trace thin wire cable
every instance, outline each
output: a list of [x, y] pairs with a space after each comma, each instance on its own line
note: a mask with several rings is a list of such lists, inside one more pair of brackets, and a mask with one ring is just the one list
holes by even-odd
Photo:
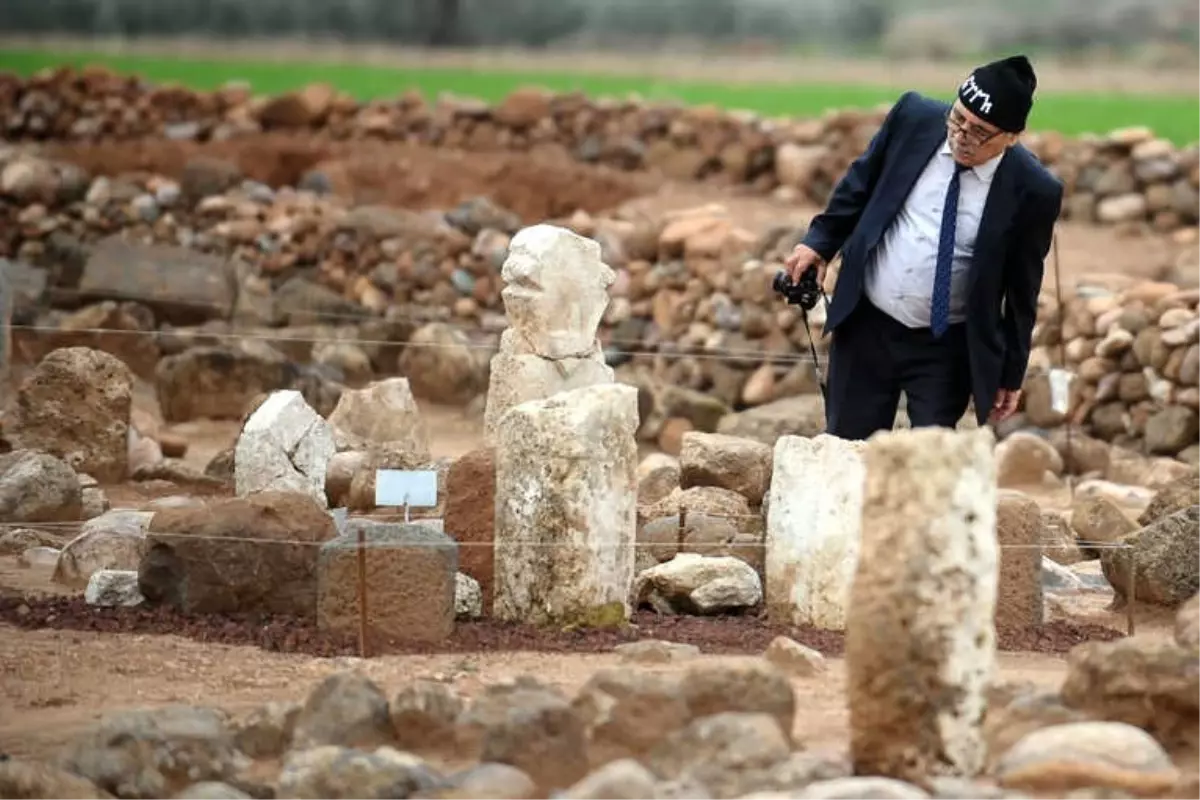
[[[174, 335], [184, 338], [227, 340], [245, 340], [318, 344], [351, 344], [411, 348], [457, 349], [462, 348], [497, 352], [500, 344], [397, 341], [356, 337], [338, 338], [304, 337], [258, 333], [245, 333], [198, 331], [167, 332], [100, 328], [80, 328], [64, 329], [53, 326], [13, 324], [10, 330], [71, 335], [125, 335], [157, 338]], [[798, 363], [812, 363], [811, 358], [798, 354], [772, 354], [765, 351], [733, 351], [716, 349], [704, 352], [649, 350], [625, 350], [602, 346], [602, 354], [636, 357], [688, 358], [729, 362], [759, 359], [765, 362], [785, 364]]]
[[[315, 546], [320, 547], [335, 541], [343, 544], [350, 540], [348, 534], [318, 541], [310, 540], [282, 539], [148, 531], [142, 531], [145, 536], [157, 539], [188, 541], [222, 541], [255, 544]], [[733, 542], [689, 544], [685, 542], [635, 542], [628, 544], [611, 544], [605, 549], [660, 549], [675, 544], [716, 551], [724, 548], [743, 549], [764, 549], [768, 547], [767, 541], [747, 543]], [[597, 549], [595, 544], [568, 545], [561, 542], [549, 542], [533, 539], [503, 540], [488, 542], [458, 542], [451, 540], [457, 547], [484, 547], [498, 549], [508, 546], [539, 547], [567, 550], [572, 549]], [[0, 529], [81, 528], [86, 522], [62, 522], [58, 523], [0, 523]], [[1083, 549], [1103, 550], [1114, 549], [1127, 550], [1133, 547], [1127, 543], [1099, 542], [1075, 539], [1076, 546]], [[1039, 543], [1011, 544], [999, 544], [1000, 549], [1053, 549], [1065, 543], [1057, 540], [1045, 540]], [[405, 542], [394, 546], [398, 548], [427, 547], [445, 547], [446, 543], [426, 542]], [[708, 515], [709, 518], [730, 519], [763, 518], [752, 515]], [[385, 524], [406, 524], [396, 521], [360, 517], [355, 519]], [[408, 524], [420, 524], [442, 518], [438, 517], [417, 518], [413, 516]], [[368, 549], [374, 544], [367, 542]]]

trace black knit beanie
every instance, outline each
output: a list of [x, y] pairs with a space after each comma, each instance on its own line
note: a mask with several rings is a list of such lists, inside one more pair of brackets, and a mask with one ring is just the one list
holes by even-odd
[[1024, 130], [1036, 87], [1036, 78], [1031, 64], [1024, 55], [1016, 55], [978, 67], [959, 87], [958, 97], [965, 107], [976, 116], [1006, 132], [1018, 133]]

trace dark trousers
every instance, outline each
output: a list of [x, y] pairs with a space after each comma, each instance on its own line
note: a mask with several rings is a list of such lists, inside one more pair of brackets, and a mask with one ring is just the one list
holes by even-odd
[[842, 439], [866, 439], [876, 431], [893, 429], [901, 391], [906, 394], [908, 415], [913, 427], [936, 426], [954, 428], [967, 409], [971, 396], [969, 364], [965, 324], [954, 324], [938, 339], [927, 329], [911, 329], [881, 311], [863, 296], [854, 310], [831, 334], [827, 382], [826, 431]]

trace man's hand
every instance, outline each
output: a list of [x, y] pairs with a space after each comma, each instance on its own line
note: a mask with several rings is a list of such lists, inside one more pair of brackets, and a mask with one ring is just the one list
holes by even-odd
[[801, 243], [797, 244], [784, 263], [790, 278], [794, 282], [798, 282], [805, 271], [810, 267], [816, 266], [817, 271], [817, 284], [823, 287], [826, 269], [826, 264], [823, 258], [813, 249]]
[[1002, 388], [998, 390], [990, 416], [991, 422], [1000, 422], [1008, 418], [1013, 415], [1018, 407], [1021, 395], [1021, 389], [1014, 390]]

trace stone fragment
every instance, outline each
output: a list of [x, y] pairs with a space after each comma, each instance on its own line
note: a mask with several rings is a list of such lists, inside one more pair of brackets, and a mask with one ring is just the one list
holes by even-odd
[[50, 764], [38, 761], [27, 761], [9, 757], [0, 762], [0, 797], [11, 798], [62, 798], [66, 800], [97, 800], [113, 797], [108, 792], [99, 788], [92, 781]]
[[382, 451], [411, 461], [414, 466], [429, 462], [431, 458], [428, 431], [407, 379], [396, 377], [373, 382], [360, 389], [347, 389], [342, 392], [337, 404], [328, 418], [338, 451]]
[[342, 671], [331, 674], [323, 680], [310, 692], [295, 721], [292, 748], [299, 750], [331, 745], [363, 749], [392, 744], [395, 738], [387, 700], [382, 691], [373, 681], [358, 672]]
[[1041, 578], [1042, 546], [1045, 539], [1042, 515], [1037, 503], [1027, 496], [1011, 491], [1001, 491], [996, 513], [997, 540], [1000, 550], [996, 620], [997, 627], [1019, 630], [1041, 625], [1044, 620], [1044, 602]]
[[859, 546], [865, 473], [862, 442], [847, 441], [823, 433], [811, 439], [797, 436], [782, 436], [775, 444], [766, 537], [766, 606], [771, 618], [791, 624], [843, 630]]
[[708, 556], [692, 553], [680, 553], [672, 559], [645, 570], [637, 575], [632, 592], [638, 607], [648, 606], [659, 613], [707, 615], [745, 610], [756, 606], [762, 601], [762, 582], [756, 571], [740, 559], [727, 556]]
[[1005, 789], [1041, 796], [1068, 796], [1072, 791], [1101, 788], [1123, 792], [1135, 797], [1162, 797], [1178, 780], [1178, 771], [1160, 745], [1144, 731], [1123, 723], [1086, 721], [1050, 726], [1033, 731], [1018, 741], [999, 760], [994, 771]]
[[[1200, 505], [1193, 505], [1162, 518], [1118, 540], [1125, 548], [1109, 548], [1101, 551], [1101, 561], [1105, 577], [1112, 586], [1120, 602], [1126, 600], [1132, 591], [1136, 602], [1177, 608], [1200, 590], [1200, 537], [1196, 534], [1200, 525]], [[1130, 567], [1134, 570], [1131, 588]]]
[[236, 753], [231, 734], [220, 713], [212, 709], [169, 704], [160, 708], [122, 711], [105, 715], [96, 726], [81, 734], [67, 746], [60, 763], [67, 771], [91, 781], [101, 789], [121, 798], [156, 798], [171, 797], [195, 782], [208, 780], [221, 781], [233, 778], [236, 762]]
[[171, 508], [155, 512], [147, 529], [146, 549], [138, 568], [140, 590], [150, 605], [162, 603], [188, 613], [273, 613], [315, 618], [317, 602], [317, 563], [319, 546], [337, 535], [333, 518], [307, 494], [262, 492], [243, 498], [222, 498], [198, 507]]
[[84, 347], [66, 347], [53, 351], [42, 360], [16, 391], [5, 415], [4, 432], [14, 449], [27, 449], [47, 453], [62, 459], [75, 471], [87, 473], [104, 483], [117, 483], [125, 480], [128, 461], [128, 440], [134, 376], [123, 362], [108, 353]]
[[568, 700], [555, 691], [538, 686], [518, 684], [514, 686], [493, 686], [475, 700], [459, 717], [457, 725], [457, 754], [462, 757], [514, 766], [530, 776], [544, 797], [573, 784], [586, 774], [588, 767], [586, 730], [583, 720]]
[[16, 523], [64, 522], [81, 520], [82, 512], [82, 490], [78, 476], [65, 461], [50, 454], [29, 450], [18, 449], [8, 453], [0, 454], [0, 520]]
[[235, 480], [237, 496], [244, 497], [256, 492], [271, 491], [297, 492], [308, 495], [323, 507], [328, 507], [325, 491], [325, 480], [328, 463], [336, 451], [332, 427], [309, 406], [297, 390], [283, 390], [272, 393], [247, 420], [237, 443], [235, 453]]
[[495, 469], [495, 451], [490, 448], [482, 448], [463, 454], [450, 465], [445, 482], [446, 494], [444, 530], [459, 543], [459, 568], [463, 573], [477, 581], [481, 590], [483, 613], [491, 613], [494, 595], [494, 535], [496, 474]]
[[863, 503], [861, 548], [851, 593], [845, 640], [851, 755], [857, 772], [918, 783], [934, 775], [970, 777], [981, 771], [986, 756], [980, 728], [986, 705], [985, 692], [994, 670], [996, 604], [999, 554], [996, 539], [996, 499], [993, 436], [988, 428], [965, 432], [922, 427], [872, 436], [864, 451], [866, 481]]
[[761, 506], [771, 482], [772, 470], [772, 451], [769, 446], [754, 440], [720, 434], [693, 431], [684, 434], [679, 461], [681, 488], [685, 489], [695, 486], [715, 486], [736, 492], [747, 498], [752, 506]]
[[497, 432], [495, 510], [495, 614], [499, 619], [537, 623], [578, 623], [599, 613], [623, 621], [629, 615], [629, 593], [633, 578], [636, 529], [637, 389], [616, 383], [592, 386], [516, 406], [503, 418]]
[[386, 523], [363, 519], [350, 519], [343, 534], [321, 546], [318, 568], [318, 624], [323, 629], [355, 634], [359, 629], [358, 534], [361, 529], [364, 534], [366, 553], [366, 585], [368, 593], [368, 637], [391, 641], [440, 641], [452, 635], [456, 613], [457, 544], [442, 531], [423, 523]]
[[85, 600], [89, 605], [110, 607], [117, 606], [136, 606], [141, 604], [144, 600], [138, 587], [138, 574], [136, 570], [100, 570], [92, 573], [85, 590]]
[[121, 510], [108, 512], [84, 523], [79, 533], [64, 546], [56, 565], [53, 580], [58, 584], [78, 589], [88, 586], [93, 575], [102, 570], [137, 570], [146, 549], [146, 529], [153, 515], [147, 512]]
[[812, 677], [825, 671], [826, 666], [823, 654], [784, 636], [777, 636], [768, 646], [763, 655], [764, 659], [793, 676], [803, 678]]

